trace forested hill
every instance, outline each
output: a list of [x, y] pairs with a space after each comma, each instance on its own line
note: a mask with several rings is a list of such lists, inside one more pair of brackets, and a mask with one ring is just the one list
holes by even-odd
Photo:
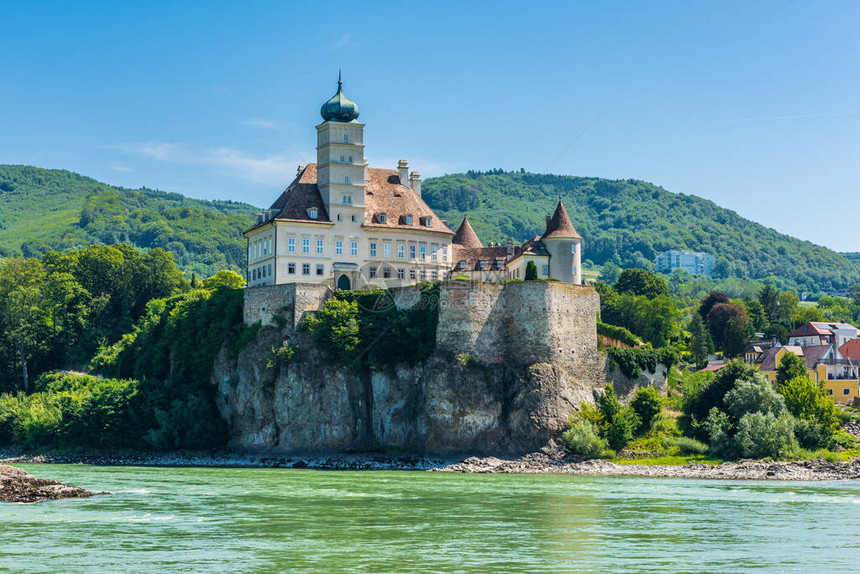
[[64, 251], [100, 243], [108, 244], [124, 242], [143, 249], [160, 247], [173, 253], [179, 266], [188, 272], [207, 277], [222, 269], [241, 270], [245, 260], [243, 230], [248, 227], [257, 208], [247, 204], [229, 201], [207, 201], [192, 199], [179, 194], [147, 189], [132, 190], [111, 186], [71, 172], [23, 166], [0, 165], [0, 256], [19, 255], [38, 256], [50, 250]]
[[483, 241], [503, 241], [508, 235], [519, 241], [544, 233], [546, 213], [552, 213], [560, 196], [575, 226], [585, 241], [583, 257], [601, 265], [611, 261], [623, 268], [638, 267], [654, 270], [654, 255], [670, 249], [687, 249], [710, 252], [717, 257], [716, 276], [770, 279], [781, 288], [792, 288], [813, 293], [828, 292], [860, 282], [860, 267], [843, 255], [821, 246], [794, 238], [746, 219], [731, 211], [699, 197], [670, 192], [647, 182], [497, 171], [471, 172], [430, 179], [423, 184], [423, 198], [456, 229], [465, 212]]

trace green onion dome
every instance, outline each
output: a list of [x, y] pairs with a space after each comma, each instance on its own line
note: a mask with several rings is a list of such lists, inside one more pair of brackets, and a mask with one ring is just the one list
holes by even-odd
[[345, 96], [342, 90], [342, 82], [339, 74], [337, 93], [323, 105], [320, 112], [324, 121], [328, 121], [349, 122], [355, 120], [359, 117], [359, 108], [357, 104]]

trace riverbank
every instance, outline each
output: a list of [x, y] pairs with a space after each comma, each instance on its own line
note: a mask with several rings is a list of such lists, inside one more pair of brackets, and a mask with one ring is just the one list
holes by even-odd
[[231, 453], [111, 454], [48, 454], [30, 455], [0, 450], [0, 464], [83, 464], [107, 466], [221, 467], [264, 468], [303, 468], [319, 470], [396, 470], [462, 473], [555, 474], [746, 480], [801, 480], [808, 481], [860, 479], [860, 458], [844, 462], [812, 461], [780, 461], [774, 462], [748, 460], [716, 464], [653, 465], [639, 464], [618, 464], [604, 460], [581, 460], [566, 453], [564, 449], [548, 447], [542, 450], [519, 458], [475, 457], [449, 459], [408, 455], [358, 454], [299, 456]]
[[38, 478], [19, 468], [0, 463], [0, 502], [10, 502], [27, 503], [66, 498], [83, 498], [90, 497], [93, 493], [84, 489], [63, 484], [55, 480]]

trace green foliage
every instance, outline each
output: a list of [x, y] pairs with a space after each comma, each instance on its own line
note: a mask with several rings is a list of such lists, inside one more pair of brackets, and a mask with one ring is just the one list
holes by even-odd
[[778, 389], [790, 381], [797, 378], [808, 378], [809, 376], [807, 365], [804, 359], [791, 352], [786, 351], [781, 357], [779, 366], [777, 368], [776, 381]]
[[563, 433], [562, 437], [565, 443], [572, 453], [584, 459], [588, 459], [600, 457], [605, 452], [608, 447], [607, 441], [600, 437], [597, 430], [593, 424], [585, 420], [577, 420]]
[[316, 345], [324, 351], [333, 362], [356, 371], [361, 371], [370, 368], [380, 370], [393, 368], [399, 364], [416, 364], [426, 359], [435, 349], [435, 337], [438, 320], [438, 284], [428, 284], [423, 285], [420, 299], [412, 308], [402, 312], [397, 310], [392, 292], [387, 290], [339, 291], [312, 317], [306, 320], [305, 328], [310, 332]]
[[178, 194], [146, 189], [132, 190], [111, 186], [66, 171], [42, 169], [24, 166], [0, 166], [0, 199], [3, 205], [3, 224], [0, 228], [0, 255], [23, 255], [29, 257], [39, 257], [48, 252], [82, 248], [94, 244], [126, 243], [143, 250], [159, 248], [172, 253], [182, 269], [205, 277], [222, 269], [243, 270], [245, 259], [245, 241], [241, 232], [251, 225], [256, 208], [247, 204], [228, 201], [208, 201], [191, 199]]
[[596, 287], [601, 298], [601, 322], [625, 328], [656, 347], [666, 346], [670, 340], [676, 338], [680, 335], [679, 314], [677, 307], [673, 299], [667, 295], [661, 295], [651, 298], [643, 295], [621, 294], [604, 284], [598, 283]]
[[463, 352], [455, 355], [455, 361], [458, 366], [462, 368], [466, 368], [473, 364], [474, 360], [473, 356], [469, 353]]
[[631, 408], [639, 418], [642, 426], [638, 430], [639, 433], [649, 430], [662, 409], [663, 402], [657, 390], [653, 387], [640, 387], [636, 392], [630, 404]]
[[677, 449], [680, 454], [685, 455], [704, 455], [708, 453], [709, 449], [708, 444], [702, 442], [688, 437], [680, 436], [668, 436], [663, 438], [662, 445], [667, 449]]
[[300, 348], [290, 345], [288, 341], [284, 341], [280, 347], [271, 347], [271, 357], [267, 363], [267, 368], [279, 370], [287, 368], [292, 364], [296, 362], [300, 359]]
[[604, 391], [597, 396], [595, 403], [600, 413], [602, 420], [611, 425], [615, 418], [621, 410], [622, 406], [614, 390], [614, 386], [610, 384], [605, 387]]
[[635, 412], [630, 407], [623, 407], [615, 416], [611, 422], [606, 432], [606, 439], [610, 448], [616, 451], [619, 451], [627, 446], [633, 438], [637, 430], [642, 426], [641, 422]]
[[607, 324], [599, 321], [597, 323], [597, 334], [619, 341], [632, 347], [638, 346], [642, 344], [642, 340], [625, 328]]
[[[521, 241], [542, 234], [545, 228], [545, 214], [553, 210], [560, 196], [563, 200], [575, 226], [584, 239], [587, 257], [600, 267], [610, 262], [623, 268], [653, 269], [654, 256], [670, 249], [686, 249], [720, 254], [716, 276], [723, 286], [739, 285], [737, 296], [755, 295], [760, 285], [745, 284], [741, 278], [768, 280], [781, 290], [789, 289], [811, 293], [828, 292], [860, 283], [860, 268], [845, 256], [820, 246], [784, 235], [701, 198], [669, 192], [657, 186], [637, 180], [614, 180], [494, 170], [490, 172], [471, 172], [428, 179], [422, 186], [423, 197], [442, 219], [458, 222], [466, 212], [479, 235], [487, 241], [501, 241], [511, 236]], [[700, 298], [699, 291], [714, 283], [714, 279], [690, 275], [686, 280], [696, 288], [689, 295]]]
[[219, 287], [223, 287], [235, 289], [240, 289], [246, 286], [245, 278], [241, 275], [231, 270], [221, 270], [211, 277], [204, 279], [201, 286], [206, 289], [214, 289]]
[[133, 380], [107, 379], [69, 372], [63, 373], [50, 373], [42, 376], [37, 383], [38, 392], [28, 395], [23, 393], [0, 395], [0, 442], [20, 445], [30, 449], [49, 448], [111, 448], [132, 446], [135, 442], [136, 419], [130, 408], [138, 393], [139, 383]]
[[733, 388], [724, 396], [725, 411], [737, 421], [747, 413], [771, 413], [775, 415], [780, 415], [786, 411], [784, 400], [780, 394], [773, 390], [771, 386], [763, 376], [759, 375], [758, 377], [737, 380]]
[[669, 296], [669, 290], [666, 281], [654, 273], [644, 269], [625, 269], [620, 275], [613, 288], [620, 294], [627, 294], [652, 298], [660, 296]]
[[638, 378], [644, 369], [651, 373], [655, 373], [658, 365], [663, 365], [668, 369], [676, 362], [677, 358], [674, 352], [670, 349], [651, 349], [637, 348], [625, 349], [612, 347], [607, 350], [612, 366], [618, 368], [627, 377], [633, 379]]
[[797, 453], [799, 446], [794, 434], [794, 419], [786, 413], [776, 415], [772, 412], [765, 413], [760, 411], [747, 413], [740, 418], [735, 440], [741, 456], [747, 458], [784, 458], [789, 457]]
[[733, 389], [739, 380], [755, 380], [763, 376], [755, 367], [746, 364], [738, 359], [729, 363], [717, 372], [714, 377], [701, 386], [690, 387], [690, 396], [685, 396], [682, 406], [684, 417], [681, 425], [687, 427], [694, 434], [694, 438], [705, 438], [706, 433], [696, 432], [696, 422], [701, 423], [710, 415], [712, 408], [721, 411], [725, 408], [724, 401], [725, 396]]
[[700, 314], [693, 313], [688, 327], [690, 334], [690, 351], [693, 361], [697, 368], [701, 369], [707, 366], [709, 354], [713, 352], [714, 348], [713, 341]]
[[810, 379], [805, 371], [802, 376], [797, 376], [778, 386], [778, 391], [784, 398], [786, 408], [796, 418], [817, 423], [830, 432], [834, 430], [839, 426], [839, 409], [826, 393], [823, 384], [817, 384]]
[[524, 280], [538, 280], [538, 270], [536, 265], [534, 261], [528, 261], [526, 267]]

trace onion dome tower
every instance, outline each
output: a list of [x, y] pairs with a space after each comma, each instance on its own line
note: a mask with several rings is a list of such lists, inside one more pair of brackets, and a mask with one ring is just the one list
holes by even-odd
[[347, 97], [343, 92], [341, 74], [339, 70], [338, 86], [336, 94], [326, 102], [322, 106], [320, 111], [323, 121], [350, 122], [358, 119], [360, 113], [358, 105]]

